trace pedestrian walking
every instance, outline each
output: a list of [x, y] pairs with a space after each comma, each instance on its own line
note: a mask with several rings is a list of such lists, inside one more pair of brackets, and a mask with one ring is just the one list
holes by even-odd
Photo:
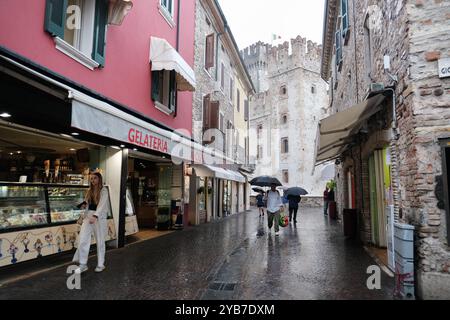
[[85, 210], [82, 220], [81, 230], [79, 236], [79, 244], [73, 259], [73, 261], [79, 263], [79, 268], [74, 272], [81, 273], [88, 270], [87, 264], [91, 241], [91, 235], [94, 234], [97, 247], [97, 256], [98, 262], [94, 272], [102, 272], [105, 268], [105, 249], [106, 251], [105, 241], [107, 233], [107, 219], [109, 211], [109, 196], [107, 188], [103, 187], [103, 179], [101, 174], [95, 171], [90, 177], [90, 186], [88, 190], [82, 206]]
[[259, 192], [258, 196], [256, 198], [257, 202], [257, 206], [259, 209], [259, 217], [264, 216], [265, 212], [264, 211], [265, 204], [264, 201], [264, 197], [262, 192]]
[[281, 211], [284, 207], [280, 194], [278, 190], [276, 190], [276, 184], [271, 184], [271, 190], [267, 192], [267, 199], [268, 227], [270, 232], [273, 225], [275, 224], [275, 235], [278, 236], [279, 231], [280, 209]]
[[294, 219], [293, 220], [294, 224], [298, 223], [297, 222], [297, 213], [299, 208], [299, 204], [301, 200], [301, 197], [299, 196], [293, 195], [289, 195], [287, 196], [289, 203], [289, 221], [292, 222], [292, 214]]
[[327, 185], [323, 193], [324, 207], [324, 215], [328, 215], [328, 209], [329, 201], [328, 203], [329, 190]]

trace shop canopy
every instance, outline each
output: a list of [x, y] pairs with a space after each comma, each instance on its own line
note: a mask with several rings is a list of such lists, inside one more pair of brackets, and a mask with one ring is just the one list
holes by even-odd
[[346, 150], [351, 142], [352, 138], [359, 130], [366, 120], [367, 120], [376, 113], [381, 110], [381, 104], [386, 96], [381, 93], [343, 111], [339, 112], [321, 120], [318, 126], [318, 130], [316, 138], [316, 154], [315, 159], [316, 165], [336, 158]]
[[152, 66], [152, 71], [172, 70], [176, 72], [176, 77], [177, 87], [179, 91], [195, 91], [196, 81], [194, 71], [175, 49], [164, 39], [153, 37], [151, 37], [150, 59]]
[[221, 179], [225, 180], [234, 181], [238, 182], [243, 183], [245, 182], [245, 178], [237, 172], [230, 170], [217, 167], [209, 165], [192, 165], [192, 167], [196, 171], [196, 175], [202, 177], [212, 177]]

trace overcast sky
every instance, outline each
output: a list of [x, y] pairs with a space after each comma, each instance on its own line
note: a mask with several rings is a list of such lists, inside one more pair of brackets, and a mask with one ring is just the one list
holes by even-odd
[[272, 33], [282, 37], [281, 41], [289, 40], [299, 35], [320, 44], [322, 40], [324, 5], [324, 0], [219, 0], [221, 6], [240, 49], [242, 49], [258, 41], [262, 41], [268, 43], [272, 43]]

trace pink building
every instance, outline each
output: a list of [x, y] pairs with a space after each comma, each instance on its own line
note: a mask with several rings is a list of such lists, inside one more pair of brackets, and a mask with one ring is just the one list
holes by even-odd
[[[0, 110], [0, 245], [0, 256], [9, 257], [1, 260], [1, 266], [73, 249], [77, 242], [77, 220], [80, 213], [76, 206], [83, 201], [90, 172], [100, 170], [109, 189], [110, 203], [107, 240], [116, 246], [123, 246], [141, 230], [149, 234], [186, 224], [189, 180], [185, 164], [205, 148], [192, 142], [192, 105], [195, 77], [193, 70], [194, 48], [195, 0], [5, 0], [0, 2]], [[180, 144], [190, 149], [174, 155]], [[25, 253], [18, 258], [15, 254], [23, 249]]]

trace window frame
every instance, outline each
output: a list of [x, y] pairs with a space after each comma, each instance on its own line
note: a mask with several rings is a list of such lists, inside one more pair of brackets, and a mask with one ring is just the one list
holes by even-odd
[[281, 154], [288, 154], [289, 152], [289, 141], [288, 137], [283, 137], [285, 138], [281, 138]]
[[[178, 93], [176, 81], [176, 72], [173, 70], [161, 70], [159, 71], [152, 71], [152, 81], [151, 98], [154, 103], [156, 108], [164, 113], [168, 115], [175, 115], [177, 110], [177, 104], [178, 100], [177, 93]], [[156, 88], [158, 89], [158, 93], [156, 95]]]

